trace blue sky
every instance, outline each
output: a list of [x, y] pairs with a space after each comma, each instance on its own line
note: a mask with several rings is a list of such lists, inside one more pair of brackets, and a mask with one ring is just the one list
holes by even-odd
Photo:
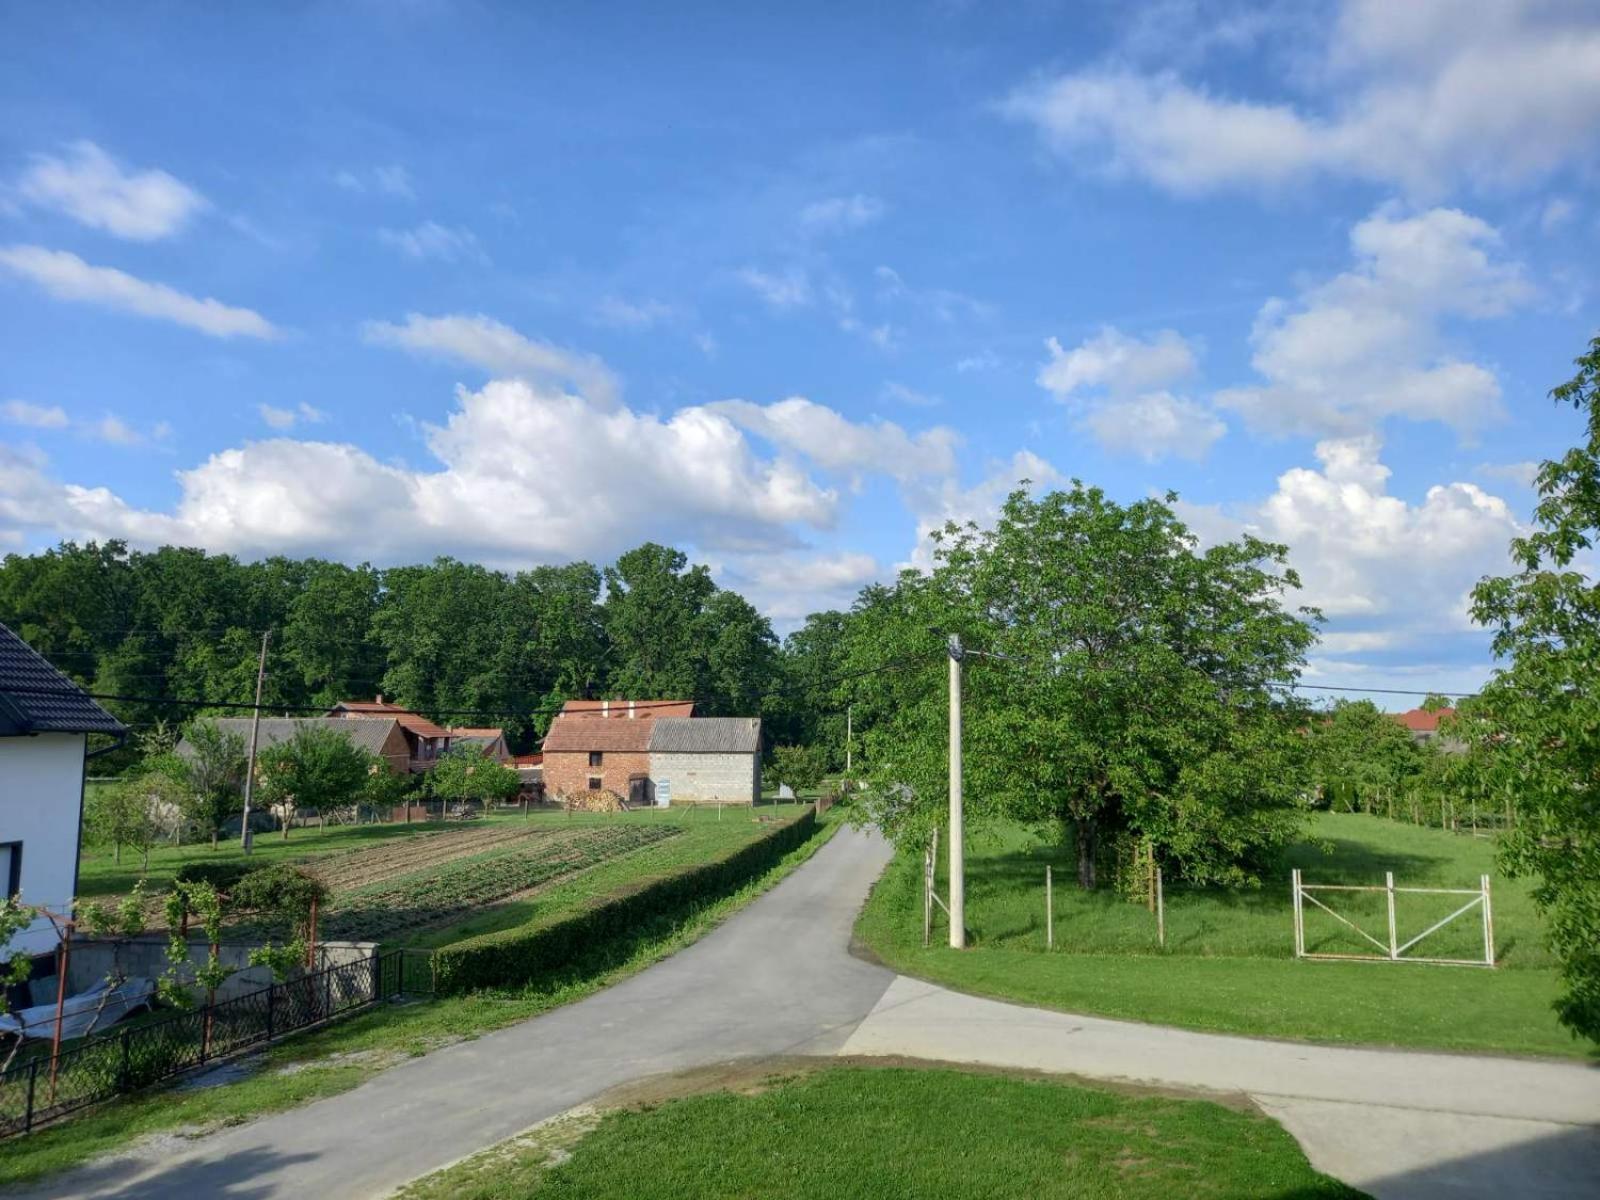
[[1038, 3], [1012, 5], [542, 6], [467, 3], [7, 6], [0, 38], [0, 550], [91, 536], [392, 563], [450, 553], [507, 567], [608, 556], [647, 538], [679, 543], [768, 610], [781, 629], [926, 555], [924, 533], [947, 518], [983, 519], [1016, 480], [1086, 479], [1127, 500], [1173, 488], [1202, 538], [1252, 530], [1284, 542], [1329, 622], [1312, 677], [1351, 686], [1476, 687], [1491, 661], [1463, 599], [1530, 515], [1530, 465], [1571, 445], [1578, 425], [1545, 398], [1596, 330], [1600, 12], [1581, 0], [1484, 0], [1469, 23], [1452, 3]]

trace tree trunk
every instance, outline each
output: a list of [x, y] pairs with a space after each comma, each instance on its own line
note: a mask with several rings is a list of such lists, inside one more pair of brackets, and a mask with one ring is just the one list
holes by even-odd
[[1090, 819], [1080, 819], [1075, 822], [1075, 837], [1077, 852], [1077, 862], [1078, 884], [1082, 890], [1094, 890], [1096, 886], [1095, 863], [1095, 853], [1097, 842], [1097, 830], [1095, 822]]
[[122, 846], [120, 841], [114, 841], [114, 864], [120, 866], [121, 862], [121, 852]]
[[214, 852], [218, 848], [219, 834], [219, 829], [214, 825], [211, 834], [211, 848]]

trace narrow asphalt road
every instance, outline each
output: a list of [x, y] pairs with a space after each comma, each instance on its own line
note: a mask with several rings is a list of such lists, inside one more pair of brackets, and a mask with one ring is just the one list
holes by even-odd
[[1297, 1137], [1315, 1165], [1387, 1200], [1458, 1200], [1488, 1196], [1594, 1197], [1600, 1186], [1600, 1070], [1564, 1063], [1322, 1047], [1220, 1036], [1057, 1013], [965, 996], [867, 964], [847, 953], [854, 918], [890, 853], [882, 839], [845, 830], [799, 871], [701, 941], [633, 978], [572, 1006], [385, 1071], [351, 1092], [208, 1137], [155, 1162], [108, 1160], [61, 1177], [31, 1195], [133, 1198], [202, 1196], [372, 1198], [632, 1079], [737, 1059], [785, 1055], [888, 1055], [982, 1063], [1251, 1096]]

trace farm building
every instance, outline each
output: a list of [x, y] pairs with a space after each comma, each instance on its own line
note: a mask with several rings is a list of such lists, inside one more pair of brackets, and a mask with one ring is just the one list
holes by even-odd
[[[411, 744], [399, 722], [392, 719], [350, 720], [336, 717], [282, 718], [262, 718], [259, 725], [258, 748], [263, 750], [291, 739], [301, 726], [326, 726], [349, 737], [355, 744], [382, 759], [392, 773], [405, 774], [414, 769]], [[223, 731], [237, 734], [248, 743], [251, 734], [252, 718], [218, 718], [213, 722]], [[193, 752], [188, 740], [184, 738], [177, 747], [178, 755], [188, 757]]]
[[582, 790], [608, 789], [636, 805], [651, 804], [668, 797], [672, 803], [753, 803], [759, 794], [760, 722], [755, 718], [699, 718], [692, 716], [693, 703], [668, 701], [571, 701], [552, 725], [543, 745], [543, 780], [548, 794], [558, 797]]
[[449, 731], [452, 749], [475, 748], [481, 750], [483, 755], [503, 765], [511, 765], [513, 757], [507, 746], [503, 730], [491, 727], [476, 728], [468, 727], [452, 727]]
[[[75, 895], [89, 733], [122, 737], [126, 728], [5, 626], [0, 624], [0, 888], [28, 904], [65, 912]], [[58, 941], [52, 924], [41, 918], [0, 949], [0, 955], [49, 953]]]
[[387, 703], [381, 694], [373, 701], [344, 701], [334, 706], [326, 715], [333, 719], [393, 721], [398, 724], [408, 745], [409, 761], [408, 769], [413, 772], [421, 772], [431, 768], [439, 758], [451, 748], [451, 732], [422, 716], [393, 703]]

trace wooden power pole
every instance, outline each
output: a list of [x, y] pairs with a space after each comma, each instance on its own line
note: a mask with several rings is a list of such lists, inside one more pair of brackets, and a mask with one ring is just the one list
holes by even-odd
[[247, 775], [245, 782], [241, 835], [241, 847], [247, 855], [252, 851], [250, 821], [256, 765], [265, 663], [270, 633], [269, 629], [263, 632], [259, 661], [248, 755]]

